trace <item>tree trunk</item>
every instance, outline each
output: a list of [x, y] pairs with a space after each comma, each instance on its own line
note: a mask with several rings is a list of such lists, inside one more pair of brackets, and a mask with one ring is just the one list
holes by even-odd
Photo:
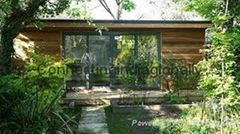
[[12, 64], [12, 56], [14, 52], [14, 48], [13, 47], [14, 43], [13, 41], [15, 37], [12, 34], [12, 32], [7, 30], [3, 29], [1, 35], [1, 41], [0, 45], [1, 43], [0, 56], [0, 74], [3, 75], [9, 74], [11, 72]]
[[28, 23], [25, 22], [28, 21], [25, 17], [23, 12], [19, 12], [17, 13], [13, 13], [8, 16], [9, 17], [4, 18], [4, 24], [1, 31], [1, 40], [0, 45], [1, 43], [0, 54], [0, 74], [2, 75], [6, 75], [12, 72], [12, 57], [15, 51], [14, 50], [14, 40], [16, 37], [23, 29]]

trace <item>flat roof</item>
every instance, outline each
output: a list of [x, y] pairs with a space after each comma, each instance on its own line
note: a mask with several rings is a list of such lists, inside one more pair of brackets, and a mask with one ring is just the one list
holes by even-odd
[[[211, 21], [194, 20], [91, 20], [95, 23], [117, 23], [115, 24], [119, 23], [134, 24], [211, 24]], [[40, 19], [40, 21], [45, 22], [58, 23], [62, 22], [63, 23], [87, 23], [87, 20], [71, 19]]]
[[[92, 22], [105, 27], [115, 29], [156, 29], [175, 28], [200, 28], [205, 29], [211, 27], [211, 22], [209, 21], [193, 21], [185, 20], [187, 21], [168, 20], [92, 20]], [[44, 28], [47, 29], [79, 29], [85, 29], [94, 28], [88, 24], [86, 20], [68, 19], [40, 19], [39, 21], [43, 22], [44, 24]], [[29, 25], [25, 28], [35, 28], [35, 26], [33, 25]]]

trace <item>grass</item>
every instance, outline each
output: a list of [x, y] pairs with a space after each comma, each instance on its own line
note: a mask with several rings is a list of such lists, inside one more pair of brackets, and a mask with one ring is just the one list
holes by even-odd
[[147, 134], [154, 133], [152, 127], [148, 126], [144, 126], [132, 125], [133, 121], [133, 120], [142, 121], [151, 121], [152, 119], [152, 118], [147, 112], [142, 109], [134, 109], [129, 110], [118, 108], [113, 110], [111, 106], [106, 106], [105, 109], [107, 120], [108, 127], [109, 131], [110, 134]]

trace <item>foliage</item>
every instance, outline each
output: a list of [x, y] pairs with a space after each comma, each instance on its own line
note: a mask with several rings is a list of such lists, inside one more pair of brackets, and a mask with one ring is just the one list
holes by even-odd
[[110, 15], [111, 15], [114, 20], [120, 20], [121, 18], [122, 12], [125, 11], [129, 12], [135, 9], [135, 5], [133, 1], [131, 0], [115, 0], [116, 6], [117, 6], [116, 10], [117, 10], [115, 15], [114, 12], [108, 4], [109, 3], [105, 0], [98, 0], [100, 3], [109, 14]]
[[197, 124], [198, 125], [191, 125], [189, 130], [188, 133], [195, 134], [213, 134], [212, 130], [209, 126], [205, 125], [201, 125]]
[[86, 4], [87, 0], [82, 0], [84, 1], [79, 1], [77, 4], [76, 2], [77, 6], [75, 7], [73, 7], [66, 9], [65, 13], [71, 18], [78, 19], [86, 20], [87, 23], [94, 28], [95, 28], [95, 31], [100, 32], [98, 33], [102, 34], [102, 31], [107, 31], [108, 29], [108, 28], [102, 25], [101, 25], [94, 23], [93, 19], [89, 13], [87, 9], [87, 5]]
[[177, 94], [169, 93], [171, 94], [167, 94], [164, 98], [164, 102], [166, 102], [168, 104], [181, 104], [185, 102], [186, 100], [185, 99], [181, 97]]
[[131, 59], [127, 67], [128, 68], [130, 69], [128, 70], [135, 70], [133, 71], [133, 75], [137, 76], [136, 77], [136, 81], [135, 84], [140, 85], [144, 85], [146, 84], [146, 80], [149, 74], [148, 71], [149, 67], [148, 69], [150, 63], [148, 62], [150, 61], [145, 58], [147, 57], [138, 57], [137, 59], [135, 58], [131, 58]]
[[[178, 61], [166, 59], [166, 61], [162, 66], [163, 70], [162, 75], [163, 80], [169, 81], [167, 82], [172, 82], [172, 87], [170, 87], [173, 91], [184, 90], [193, 90], [197, 89], [197, 87], [199, 79], [199, 72], [194, 65], [188, 65], [186, 62], [182, 61]], [[168, 80], [169, 79], [171, 80]]]
[[155, 36], [145, 35], [147, 36], [138, 36], [138, 46], [137, 50], [134, 46], [135, 42], [134, 41], [134, 37], [132, 36], [122, 36], [119, 39], [117, 43], [117, 53], [118, 53], [115, 60], [114, 61], [114, 65], [119, 68], [125, 68], [127, 69], [126, 74], [120, 76], [120, 81], [125, 82], [130, 81], [126, 84], [137, 85], [155, 85], [159, 83], [159, 82], [157, 78], [157, 74], [150, 74], [153, 73], [158, 73], [156, 72], [150, 72], [153, 68], [157, 68], [158, 67], [157, 48], [156, 44], [157, 44]]
[[[190, 130], [191, 132], [200, 133], [200, 132], [204, 133], [220, 133], [221, 131], [221, 105], [216, 103], [217, 102], [209, 101], [202, 104], [197, 104], [199, 105], [194, 106], [188, 110], [184, 112], [182, 119], [184, 119], [185, 122], [191, 122], [191, 120], [193, 125], [192, 125], [189, 127], [183, 128], [186, 130]], [[229, 133], [238, 133], [239, 128], [240, 130], [239, 118], [239, 114], [240, 113], [236, 114], [237, 112], [235, 111], [239, 111], [239, 108], [235, 107], [237, 108], [231, 108], [225, 109], [226, 113], [226, 119], [223, 123], [223, 128], [224, 132]]]
[[214, 99], [220, 102], [221, 104], [229, 106], [236, 105], [239, 100], [239, 83], [240, 85], [239, 76], [239, 63], [240, 37], [239, 21], [240, 9], [240, 5], [239, 1], [223, 0], [190, 0], [187, 6], [186, 5], [186, 10], [191, 10], [195, 11], [206, 18], [212, 21], [213, 25], [209, 30], [209, 42], [210, 51], [208, 54], [210, 58], [199, 63], [199, 67], [201, 70], [201, 76], [199, 84], [199, 89], [202, 89], [208, 99]]
[[134, 75], [129, 75], [131, 74], [127, 75], [120, 75], [119, 78], [123, 84], [131, 85], [135, 85], [136, 81], [137, 81], [137, 77]]
[[0, 18], [0, 22], [1, 38], [0, 45], [1, 43], [0, 50], [0, 73], [3, 74], [8, 74], [11, 72], [12, 60], [12, 55], [14, 55], [13, 41], [16, 36], [24, 29], [24, 27], [32, 23], [40, 24], [42, 23], [36, 23], [38, 18], [41, 17], [45, 17], [54, 16], [59, 14], [70, 5], [70, 0], [59, 0], [55, 1], [49, 0], [2, 0], [0, 3], [0, 15], [2, 15]]
[[133, 48], [134, 50], [134, 44], [133, 37], [131, 36], [123, 36], [121, 37], [120, 35], [118, 42], [117, 41], [118, 56], [117, 54], [115, 61], [114, 59], [114, 64], [119, 66], [122, 67], [123, 67], [130, 62], [131, 57], [135, 56], [134, 55]]
[[[32, 59], [32, 63], [25, 66], [25, 69], [19, 74], [13, 74], [0, 77], [0, 116], [1, 120], [0, 127], [0, 133], [22, 133], [26, 134], [31, 133], [55, 133], [59, 131], [70, 133], [72, 133], [72, 131], [67, 124], [65, 120], [69, 120], [69, 117], [65, 116], [59, 104], [62, 103], [61, 96], [63, 92], [63, 80], [67, 74], [63, 74], [43, 73], [43, 70], [48, 70], [51, 68], [67, 67], [66, 66], [70, 61], [65, 61], [57, 63], [52, 60], [54, 59], [46, 56], [40, 56], [33, 54], [30, 56]], [[39, 66], [43, 66], [40, 72]]]
[[133, 1], [129, 0], [124, 0], [122, 1], [121, 2], [122, 6], [121, 7], [122, 9], [128, 11], [129, 12], [134, 9], [135, 9], [135, 3], [134, 5]]
[[[88, 11], [87, 6], [91, 0], [81, 0], [77, 2], [75, 7], [68, 8], [65, 12], [68, 16], [72, 18], [86, 20], [87, 23], [91, 26], [95, 28], [95, 31], [99, 32], [101, 35], [103, 31], [108, 30], [108, 28], [102, 25], [100, 25], [96, 23], [94, 23], [93, 19]], [[118, 7], [117, 9], [117, 13], [115, 16], [114, 14], [110, 7], [108, 6], [108, 2], [104, 0], [99, 0], [99, 1], [101, 5], [115, 20], [120, 20], [121, 18], [122, 11], [127, 11], [129, 12], [135, 9], [135, 5], [132, 0], [116, 0], [116, 3]]]
[[174, 120], [170, 119], [157, 119], [153, 120], [153, 126], [156, 130], [157, 128], [161, 134], [195, 134], [214, 134], [216, 131], [208, 125], [195, 122], [192, 120], [182, 120], [178, 119]]
[[205, 18], [214, 19], [212, 18], [219, 15], [219, 11], [220, 11], [224, 8], [223, 5], [223, 0], [190, 0], [188, 4], [187, 2], [187, 6], [183, 9], [187, 11], [192, 11], [194, 8], [194, 12], [195, 10], [199, 15], [205, 17]]
[[[208, 39], [207, 46], [208, 50], [204, 53], [208, 55], [208, 59], [202, 61], [197, 65], [200, 70], [200, 80], [198, 84], [198, 88], [202, 90], [207, 100], [202, 106], [191, 110], [191, 114], [185, 116], [190, 120], [197, 119], [198, 121], [213, 122], [215, 131], [214, 133], [238, 133], [237, 130], [239, 130], [239, 125], [238, 120], [236, 123], [236, 119], [239, 119], [239, 107], [240, 97], [239, 87], [240, 89], [239, 73], [240, 69], [239, 68], [240, 62], [239, 58], [240, 46], [240, 22], [239, 18], [240, 14], [240, 0], [189, 0], [186, 5], [185, 10], [194, 11], [212, 22], [212, 27], [208, 31]], [[203, 128], [198, 126], [191, 128], [195, 130], [199, 133]], [[233, 124], [228, 124], [229, 122], [233, 122]], [[209, 133], [212, 131], [206, 129]]]
[[182, 124], [178, 122], [171, 121], [166, 119], [157, 119], [153, 121], [153, 126], [158, 129], [159, 129], [160, 133], [163, 134], [181, 134], [181, 132]]

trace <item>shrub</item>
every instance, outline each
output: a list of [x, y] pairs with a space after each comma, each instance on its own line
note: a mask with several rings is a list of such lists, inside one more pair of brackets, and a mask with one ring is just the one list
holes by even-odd
[[180, 122], [167, 120], [168, 119], [158, 119], [154, 121], [153, 124], [154, 127], [159, 129], [160, 134], [181, 134], [181, 132], [182, 124]]
[[[0, 125], [0, 133], [21, 133], [25, 134], [32, 133], [55, 133], [58, 131], [66, 132], [71, 132], [71, 131], [64, 121], [67, 117], [62, 117], [63, 114], [60, 106], [61, 100], [61, 96], [63, 92], [63, 80], [66, 76], [71, 74], [54, 74], [47, 71], [51, 68], [65, 67], [71, 61], [67, 60], [62, 62], [55, 62], [52, 57], [44, 56], [39, 56], [34, 54], [30, 54], [32, 62], [25, 66], [24, 70], [21, 71], [21, 74], [13, 74], [6, 76], [0, 77], [0, 116], [1, 120]], [[41, 65], [41, 71], [38, 69]], [[62, 127], [58, 127], [63, 125], [61, 124], [66, 124]]]
[[165, 96], [164, 101], [168, 104], [181, 104], [185, 102], [186, 100], [178, 95], [178, 94], [171, 93], [166, 95]]
[[213, 129], [205, 125], [201, 125], [199, 124], [197, 125], [192, 125], [189, 130], [188, 133], [193, 134], [214, 134], [213, 130], [211, 130]]
[[137, 78], [137, 76], [133, 75], [129, 75], [125, 74], [127, 75], [120, 75], [119, 78], [121, 82], [121, 83], [132, 86], [135, 85]]

